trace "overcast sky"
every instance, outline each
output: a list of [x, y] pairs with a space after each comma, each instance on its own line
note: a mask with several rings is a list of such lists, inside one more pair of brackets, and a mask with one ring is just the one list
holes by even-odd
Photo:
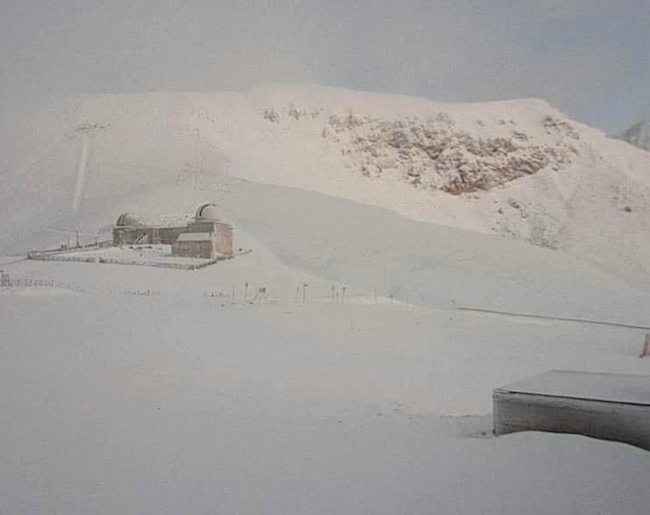
[[474, 101], [536, 96], [545, 98], [577, 120], [617, 133], [650, 112], [650, 1], [646, 0], [301, 0], [234, 1], [212, 0], [0, 0], [0, 107], [5, 114], [24, 106], [75, 93], [239, 89], [270, 82], [310, 82], [374, 91], [417, 95], [444, 101]]

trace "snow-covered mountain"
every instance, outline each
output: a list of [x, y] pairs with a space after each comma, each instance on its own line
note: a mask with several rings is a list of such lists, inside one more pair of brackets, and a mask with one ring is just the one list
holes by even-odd
[[191, 187], [195, 198], [220, 200], [224, 195], [219, 182], [225, 176], [303, 189], [383, 207], [411, 218], [511, 238], [572, 254], [633, 282], [650, 278], [650, 155], [571, 120], [542, 100], [520, 100], [475, 104], [442, 104], [422, 99], [319, 87], [276, 86], [239, 93], [196, 94], [192, 93], [82, 96], [42, 111], [13, 129], [3, 145], [3, 185], [0, 202], [4, 224], [2, 231], [2, 251], [20, 251], [38, 242], [60, 238], [51, 228], [73, 227], [85, 233], [96, 233], [123, 210], [141, 211], [144, 198], [155, 198], [155, 191], [172, 188], [165, 204], [148, 206], [159, 212], [186, 212], [192, 209], [185, 196], [172, 194], [175, 187]]
[[646, 120], [642, 120], [633, 125], [621, 134], [618, 138], [644, 150], [650, 151], [650, 121]]
[[[484, 104], [440, 104], [424, 100], [323, 88], [282, 86], [239, 93], [84, 96], [44, 109], [13, 125], [0, 141], [0, 268], [13, 282], [0, 288], [0, 407], [4, 416], [0, 433], [0, 513], [188, 513], [305, 513], [448, 514], [647, 513], [648, 452], [630, 446], [574, 435], [528, 432], [492, 438], [492, 389], [552, 368], [648, 375], [648, 359], [638, 359], [650, 325], [648, 209], [650, 154], [574, 122], [541, 100], [525, 100]], [[62, 242], [78, 233], [83, 243], [107, 238], [120, 212], [136, 213], [144, 219], [182, 223], [205, 201], [212, 201], [234, 226], [236, 246], [253, 251], [196, 271], [117, 265], [93, 258], [77, 262], [41, 261], [6, 255]]]

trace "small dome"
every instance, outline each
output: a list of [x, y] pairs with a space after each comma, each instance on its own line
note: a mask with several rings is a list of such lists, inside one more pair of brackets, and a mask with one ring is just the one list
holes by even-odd
[[123, 213], [117, 218], [116, 226], [121, 227], [132, 227], [140, 225], [139, 220], [133, 215], [129, 213]]
[[196, 212], [195, 218], [196, 220], [215, 221], [219, 219], [218, 212], [216, 205], [208, 203], [209, 204], [204, 204], [199, 207]]

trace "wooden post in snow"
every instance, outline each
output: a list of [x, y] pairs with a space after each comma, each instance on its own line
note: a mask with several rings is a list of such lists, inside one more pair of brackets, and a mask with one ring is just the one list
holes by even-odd
[[639, 356], [642, 358], [650, 356], [650, 334], [647, 334], [645, 340], [644, 349], [641, 355]]

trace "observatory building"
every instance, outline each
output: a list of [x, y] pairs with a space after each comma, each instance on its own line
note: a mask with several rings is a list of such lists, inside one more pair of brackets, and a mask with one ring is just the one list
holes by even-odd
[[204, 204], [198, 208], [194, 220], [190, 222], [172, 245], [172, 255], [188, 257], [201, 257], [214, 259], [220, 255], [231, 256], [233, 252], [233, 231], [230, 224], [219, 220], [216, 207], [212, 204]]
[[197, 210], [194, 218], [185, 225], [149, 222], [129, 213], [124, 213], [119, 216], [113, 229], [113, 246], [141, 244], [167, 244], [172, 246], [172, 255], [177, 256], [211, 259], [215, 259], [221, 256], [233, 256], [233, 230], [231, 225], [219, 218], [217, 209], [214, 204], [203, 204]]
[[181, 233], [185, 231], [187, 227], [178, 225], [176, 226], [163, 223], [159, 221], [155, 222], [145, 220], [135, 215], [128, 213], [122, 213], [118, 218], [113, 229], [113, 246], [145, 244], [173, 244]]

